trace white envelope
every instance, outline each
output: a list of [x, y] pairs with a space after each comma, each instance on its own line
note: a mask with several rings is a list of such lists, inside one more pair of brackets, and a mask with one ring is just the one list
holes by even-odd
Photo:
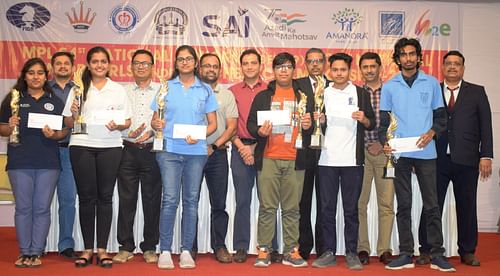
[[29, 113], [28, 116], [28, 128], [34, 128], [43, 129], [47, 124], [51, 129], [56, 130], [61, 130], [62, 128], [63, 116], [59, 115], [46, 114], [38, 113]]
[[125, 123], [125, 111], [123, 110], [98, 110], [92, 112], [92, 120], [93, 124], [100, 125], [106, 125], [111, 121], [113, 120], [115, 124], [120, 125], [124, 125]]
[[394, 154], [395, 153], [399, 153], [410, 152], [420, 151], [424, 149], [417, 146], [417, 141], [418, 141], [420, 137], [407, 137], [405, 138], [394, 138], [389, 141], [389, 144], [393, 150], [395, 150]]
[[204, 125], [199, 125], [179, 124], [174, 124], [173, 129], [173, 138], [176, 139], [184, 139], [188, 136], [191, 136], [192, 139], [205, 140], [206, 138], [206, 133], [207, 127]]
[[257, 123], [259, 126], [263, 125], [266, 120], [270, 121], [274, 126], [279, 125], [290, 125], [290, 110], [265, 110], [263, 111], [257, 111]]

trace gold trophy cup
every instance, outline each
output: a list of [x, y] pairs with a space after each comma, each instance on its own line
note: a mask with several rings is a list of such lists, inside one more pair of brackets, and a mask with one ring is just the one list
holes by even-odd
[[[164, 117], [165, 103], [165, 98], [168, 94], [168, 83], [169, 82], [164, 79], [160, 79], [160, 88], [156, 98], [157, 106], [157, 110], [158, 118], [163, 121]], [[155, 133], [155, 137], [153, 141], [153, 147], [152, 151], [157, 152], [163, 151], [164, 149], [163, 138], [163, 130], [156, 130]]]
[[85, 67], [81, 67], [74, 73], [74, 77], [73, 79], [75, 84], [74, 88], [74, 100], [78, 102], [78, 109], [77, 114], [73, 127], [72, 134], [87, 134], [87, 125], [84, 121], [82, 114], [83, 106], [84, 102], [83, 97], [84, 85], [82, 79], [83, 72], [85, 69]]
[[315, 130], [311, 138], [310, 148], [315, 149], [321, 149], [322, 143], [322, 136], [320, 122], [319, 115], [322, 111], [324, 106], [324, 91], [326, 84], [325, 79], [321, 76], [314, 76], [317, 84], [314, 94], [315, 110], [318, 114], [318, 118], [315, 122]]
[[[12, 112], [12, 116], [19, 116], [19, 110], [20, 92], [16, 89], [12, 89], [11, 94], [11, 98], [10, 105]], [[16, 146], [20, 145], [20, 134], [19, 127], [17, 124], [13, 129], [9, 137], [9, 144], [12, 146]]]
[[295, 148], [297, 149], [301, 149], [303, 148], [302, 129], [301, 122], [302, 116], [306, 113], [307, 99], [307, 95], [301, 91], [299, 89], [300, 98], [297, 109], [298, 123], [298, 133], [297, 137], [295, 141]]
[[[392, 154], [389, 154], [386, 165], [384, 169], [384, 178], [391, 179], [395, 178], [395, 168], [393, 163], [394, 161], [393, 160], [394, 158]], [[387, 130], [386, 135], [387, 140], [386, 143], [390, 143], [388, 142], [395, 137], [394, 132], [396, 131], [397, 127], [397, 120], [395, 116], [391, 113], [390, 114], [390, 123]]]

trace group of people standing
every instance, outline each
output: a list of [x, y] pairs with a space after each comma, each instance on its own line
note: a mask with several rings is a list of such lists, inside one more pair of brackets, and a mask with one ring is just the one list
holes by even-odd
[[[215, 257], [220, 263], [246, 262], [250, 240], [250, 207], [253, 186], [257, 185], [259, 208], [257, 231], [258, 254], [254, 266], [266, 267], [275, 261], [295, 267], [306, 267], [314, 246], [317, 256], [311, 266], [321, 268], [337, 265], [337, 240], [336, 227], [337, 197], [341, 190], [347, 268], [358, 270], [369, 263], [372, 251], [368, 239], [367, 208], [373, 180], [376, 188], [378, 212], [378, 236], [376, 253], [387, 269], [411, 268], [414, 244], [411, 229], [411, 172], [417, 174], [423, 205], [419, 235], [421, 246], [417, 264], [430, 264], [431, 268], [446, 271], [456, 270], [444, 256], [441, 214], [449, 181], [453, 182], [457, 208], [459, 254], [464, 264], [479, 266], [475, 253], [477, 237], [476, 193], [478, 177], [490, 177], [493, 154], [491, 114], [484, 87], [463, 81], [465, 58], [459, 51], [450, 51], [443, 58], [444, 84], [418, 69], [423, 57], [418, 40], [403, 38], [395, 44], [393, 58], [401, 72], [382, 85], [380, 56], [372, 52], [363, 53], [358, 65], [365, 82], [363, 87], [354, 85], [350, 79], [353, 58], [345, 53], [335, 53], [327, 59], [322, 49], [310, 48], [305, 55], [308, 76], [294, 80], [296, 62], [293, 55], [284, 51], [273, 58], [272, 67], [275, 79], [267, 84], [260, 76], [264, 66], [256, 49], [245, 50], [240, 57], [243, 81], [225, 89], [218, 84], [222, 63], [215, 53], [206, 53], [199, 58], [191, 46], [183, 45], [176, 49], [171, 79], [161, 84], [152, 82], [154, 56], [148, 50], [137, 50], [131, 57], [131, 69], [135, 82], [124, 87], [108, 78], [110, 56], [106, 49], [98, 46], [89, 50], [83, 77], [83, 101], [74, 101], [76, 90], [71, 79], [75, 67], [73, 54], [66, 52], [57, 52], [51, 59], [53, 80], [49, 81], [47, 67], [41, 59], [34, 58], [27, 61], [14, 88], [20, 91], [19, 115], [13, 115], [12, 92], [2, 103], [0, 114], [0, 134], [7, 137], [19, 126], [20, 144], [9, 144], [7, 169], [16, 199], [15, 224], [21, 254], [14, 264], [18, 267], [39, 267], [50, 224], [50, 205], [56, 186], [59, 205], [59, 253], [75, 260], [75, 267], [84, 267], [92, 263], [95, 250], [98, 265], [108, 269], [115, 263], [125, 263], [134, 257], [135, 245], [133, 227], [140, 186], [144, 216], [144, 240], [139, 244], [145, 261], [164, 269], [174, 269], [172, 240], [178, 205], [182, 198], [181, 242], [179, 268], [196, 267], [198, 204], [202, 179], [206, 179], [211, 204], [210, 237]], [[391, 116], [397, 120], [396, 137], [418, 137], [418, 151], [396, 154], [395, 180], [384, 178], [384, 168], [393, 150], [385, 137]], [[112, 196], [116, 180], [119, 194], [118, 232], [119, 252], [111, 258], [106, 251], [112, 216]], [[233, 233], [233, 256], [225, 243], [229, 217], [225, 209], [230, 166], [235, 190], [236, 208]], [[27, 128], [29, 112], [65, 116], [62, 130]], [[77, 257], [72, 236], [76, 193], [79, 199], [79, 213], [84, 249]], [[394, 194], [397, 199], [397, 219], [400, 257], [393, 258], [390, 241], [394, 220]], [[124, 123], [100, 122], [94, 114], [107, 110], [121, 110], [125, 116]], [[190, 136], [176, 138], [180, 125], [203, 126], [207, 139]], [[288, 123], [273, 125], [273, 118], [262, 119], [265, 110], [287, 115]], [[87, 125], [87, 133], [68, 134], [80, 114]], [[283, 255], [278, 254], [276, 218], [279, 213], [282, 221]], [[311, 228], [311, 210], [313, 190], [316, 194], [316, 226]], [[320, 131], [322, 146], [310, 148], [311, 138]], [[152, 151], [156, 137], [162, 137], [163, 151]], [[231, 143], [231, 159], [227, 156]]]

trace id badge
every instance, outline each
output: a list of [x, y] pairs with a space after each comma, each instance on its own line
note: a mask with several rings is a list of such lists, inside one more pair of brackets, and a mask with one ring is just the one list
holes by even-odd
[[292, 139], [292, 132], [293, 128], [291, 126], [287, 126], [289, 127], [286, 127], [286, 129], [284, 133], [284, 142], [287, 143], [291, 143]]

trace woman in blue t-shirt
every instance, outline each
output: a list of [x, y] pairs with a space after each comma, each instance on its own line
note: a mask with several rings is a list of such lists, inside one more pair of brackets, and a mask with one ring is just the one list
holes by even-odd
[[[0, 111], [0, 136], [10, 136], [16, 126], [19, 130], [19, 143], [10, 143], [8, 147], [6, 168], [15, 198], [15, 220], [16, 234], [20, 251], [20, 255], [14, 265], [19, 268], [40, 266], [42, 262], [40, 258], [44, 250], [50, 225], [50, 206], [60, 171], [60, 165], [57, 140], [64, 138], [68, 129], [54, 130], [47, 126], [41, 128], [28, 128], [28, 115], [36, 113], [55, 115], [61, 115], [64, 104], [52, 91], [47, 81], [48, 71], [44, 62], [37, 57], [27, 60], [16, 83], [13, 88], [19, 91], [19, 96], [13, 96], [12, 92], [8, 94], [2, 103]], [[17, 106], [18, 116], [13, 115], [13, 109], [10, 104], [13, 97], [18, 97]]]
[[174, 73], [168, 83], [168, 92], [163, 100], [165, 104], [164, 115], [165, 120], [159, 120], [157, 111], [157, 100], [153, 100], [152, 107], [155, 112], [152, 121], [152, 127], [159, 131], [163, 131], [164, 137], [164, 152], [159, 152], [156, 156], [161, 172], [163, 187], [162, 209], [160, 215], [160, 247], [161, 253], [157, 266], [162, 269], [173, 269], [174, 265], [171, 258], [173, 230], [178, 205], [182, 189], [182, 205], [181, 247], [180, 268], [195, 268], [195, 263], [190, 254], [192, 249], [197, 225], [198, 202], [203, 169], [207, 158], [207, 145], [204, 139], [194, 139], [189, 135], [182, 138], [174, 138], [174, 128], [185, 125], [183, 131], [189, 132], [189, 127], [206, 126], [206, 137], [216, 130], [217, 125], [215, 112], [218, 106], [215, 96], [210, 86], [202, 82], [198, 76], [198, 59], [195, 51], [191, 46], [183, 45], [178, 48], [175, 54]]

